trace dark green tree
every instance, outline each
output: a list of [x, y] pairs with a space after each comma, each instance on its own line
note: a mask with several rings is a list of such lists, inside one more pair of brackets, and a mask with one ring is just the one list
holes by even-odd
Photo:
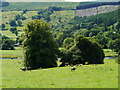
[[104, 55], [103, 49], [96, 43], [94, 42], [89, 41], [88, 39], [80, 35], [79, 35], [75, 38], [74, 43], [74, 45], [64, 53], [64, 54], [61, 61], [64, 63], [75, 64], [73, 65], [78, 64], [80, 63], [85, 64], [85, 62], [88, 62], [88, 64], [101, 64], [105, 63], [103, 61], [105, 56]]
[[22, 24], [22, 23], [19, 19], [17, 22], [20, 27]]
[[2, 45], [1, 43], [2, 50], [14, 50], [14, 46], [12, 45], [16, 42], [14, 41], [9, 38], [5, 36], [2, 36]]
[[5, 24], [3, 24], [1, 25], [2, 31], [5, 27]]
[[36, 19], [32, 21], [27, 24], [27, 26], [24, 31], [25, 31], [25, 38], [23, 43], [24, 51], [24, 64], [27, 68], [29, 66], [36, 69], [39, 68], [44, 68], [55, 67], [57, 66], [56, 59], [57, 61], [57, 56], [56, 56], [58, 51], [58, 47], [56, 43], [53, 38], [52, 33], [51, 34], [50, 29], [48, 25], [45, 21], [41, 20], [36, 20]]
[[12, 20], [9, 21], [10, 26], [13, 26], [11, 27], [16, 26], [17, 26], [16, 21]]

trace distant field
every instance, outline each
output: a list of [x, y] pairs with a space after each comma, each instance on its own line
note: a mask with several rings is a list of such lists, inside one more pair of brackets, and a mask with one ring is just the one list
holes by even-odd
[[4, 31], [0, 31], [1, 34], [6, 36], [14, 40], [15, 40], [16, 37], [17, 36], [8, 30]]
[[66, 8], [70, 8], [75, 9], [76, 7], [76, 5], [80, 4], [76, 2], [10, 2], [10, 5], [2, 8], [4, 10], [22, 10], [26, 9], [31, 10], [44, 9], [45, 9], [51, 6], [54, 6]]
[[10, 22], [9, 21], [9, 20], [14, 18], [15, 15], [20, 14], [23, 12], [21, 11], [9, 11], [7, 12], [2, 12], [2, 23]]
[[21, 48], [17, 48], [19, 47], [15, 48], [17, 50], [0, 50], [1, 53], [2, 51], [2, 55], [0, 55], [0, 57], [11, 58], [17, 58], [15, 57], [19, 58], [23, 58], [23, 49]]
[[116, 60], [105, 60], [105, 64], [101, 65], [94, 66], [90, 65], [77, 66], [79, 67], [76, 70], [76, 71], [71, 72], [70, 70], [70, 66], [64, 67], [51, 68], [45, 69], [41, 69], [29, 71], [23, 72], [25, 71], [20, 70], [20, 66], [21, 67], [23, 66], [17, 62], [23, 62], [20, 60], [2, 60], [2, 88], [118, 88], [118, 64], [114, 61]]
[[[2, 12], [2, 24], [3, 22], [6, 26], [4, 31], [0, 31], [0, 34], [1, 32], [3, 36], [4, 35], [12, 39], [15, 39], [16, 37], [16, 35], [11, 32], [10, 33], [10, 28], [11, 28], [9, 24], [5, 24], [10, 22], [9, 21], [10, 19], [14, 19], [14, 16], [18, 14], [21, 14], [23, 12], [21, 11], [9, 11], [7, 12]], [[31, 20], [32, 20], [32, 16], [37, 15], [37, 11], [29, 11], [25, 14], [23, 15], [28, 19], [24, 20], [20, 20], [22, 21], [22, 25], [24, 25], [22, 27], [18, 26], [16, 27], [17, 29], [18, 31], [19, 29], [18, 34], [19, 36], [24, 33], [23, 30], [28, 22]], [[17, 22], [16, 21], [16, 23], [17, 23]]]

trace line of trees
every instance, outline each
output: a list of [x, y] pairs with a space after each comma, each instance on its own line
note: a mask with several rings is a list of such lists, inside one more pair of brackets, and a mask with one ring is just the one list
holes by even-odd
[[78, 6], [76, 6], [76, 10], [83, 9], [85, 9], [95, 7], [106, 5], [118, 5], [118, 2], [80, 2]]
[[[56, 67], [57, 65], [56, 61], [58, 57], [60, 57], [62, 58], [62, 62], [61, 66], [63, 66], [67, 63], [74, 65], [74, 64], [78, 64], [80, 63], [85, 64], [85, 62], [88, 62], [90, 64], [94, 63], [98, 64], [102, 64], [104, 63], [103, 61], [104, 57], [104, 53], [102, 49], [97, 43], [89, 41], [88, 39], [80, 35], [79, 35], [74, 39], [74, 43], [72, 38], [66, 38], [64, 42], [66, 48], [68, 49], [61, 50], [59, 52], [58, 46], [53, 37], [51, 31], [50, 33], [50, 28], [46, 22], [42, 20], [36, 20], [36, 19], [28, 23], [26, 28], [25, 29], [25, 38], [23, 42], [24, 52], [24, 66], [27, 67], [32, 67], [33, 69], [42, 68]], [[69, 48], [67, 47], [68, 45], [69, 47]], [[70, 43], [73, 42], [72, 44]]]

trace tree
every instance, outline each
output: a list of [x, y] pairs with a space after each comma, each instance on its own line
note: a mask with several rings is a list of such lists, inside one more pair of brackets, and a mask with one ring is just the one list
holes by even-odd
[[20, 27], [22, 24], [22, 23], [19, 19], [17, 22]]
[[10, 31], [13, 33], [15, 33], [17, 30], [16, 26], [15, 28], [10, 28]]
[[74, 39], [73, 41], [73, 38], [68, 38], [64, 39], [63, 43], [63, 47], [68, 48], [66, 47], [70, 47], [68, 46], [73, 43]]
[[61, 47], [65, 38], [66, 38], [66, 35], [63, 33], [59, 33], [56, 38], [56, 42], [58, 43], [59, 47]]
[[5, 28], [5, 24], [2, 24], [1, 27], [3, 30]]
[[16, 36], [18, 35], [18, 31], [17, 30], [14, 32]]
[[11, 27], [16, 26], [17, 26], [16, 21], [12, 20], [9, 21], [10, 26], [13, 26]]
[[28, 9], [23, 10], [22, 14], [24, 14], [28, 11], [27, 10]]
[[2, 4], [2, 7], [4, 7], [9, 5], [9, 2], [2, 2], [1, 6]]
[[14, 46], [12, 45], [16, 42], [14, 41], [9, 38], [5, 36], [2, 36], [2, 45], [1, 43], [2, 50], [14, 50]]
[[22, 20], [26, 20], [26, 17], [25, 16], [21, 16], [20, 19]]
[[117, 40], [111, 40], [113, 41], [109, 42], [109, 48], [118, 53], [120, 52], [120, 39], [115, 39]]
[[44, 68], [55, 67], [57, 66], [56, 59], [57, 61], [57, 56], [56, 56], [58, 51], [58, 47], [52, 36], [52, 33], [50, 32], [50, 28], [46, 22], [42, 20], [36, 20], [36, 19], [32, 21], [27, 24], [27, 26], [24, 31], [25, 31], [25, 38], [23, 42], [24, 52], [24, 64], [27, 68], [28, 66], [36, 69], [39, 68]]
[[79, 35], [75, 38], [74, 43], [74, 45], [69, 49], [65, 52], [61, 60], [63, 63], [76, 64], [81, 64], [79, 63], [84, 64], [86, 63], [84, 62], [88, 62], [90, 64], [101, 64], [105, 63], [103, 61], [105, 56], [104, 55], [103, 49], [96, 43], [94, 42], [89, 41], [88, 39], [80, 35]]

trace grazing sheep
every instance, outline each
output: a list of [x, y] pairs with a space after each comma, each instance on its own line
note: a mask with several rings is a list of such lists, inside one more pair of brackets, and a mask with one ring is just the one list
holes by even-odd
[[84, 64], [79, 64], [79, 66], [82, 66]]
[[26, 71], [26, 68], [19, 68], [23, 71]]
[[26, 67], [28, 68], [26, 69], [31, 71], [33, 69], [30, 67]]
[[30, 70], [31, 72], [32, 68], [30, 67], [26, 67], [24, 68], [19, 68], [23, 71]]
[[97, 64], [92, 64], [93, 66], [97, 66]]
[[79, 66], [77, 64], [76, 67], [71, 67], [71, 71], [77, 70], [75, 69]]

